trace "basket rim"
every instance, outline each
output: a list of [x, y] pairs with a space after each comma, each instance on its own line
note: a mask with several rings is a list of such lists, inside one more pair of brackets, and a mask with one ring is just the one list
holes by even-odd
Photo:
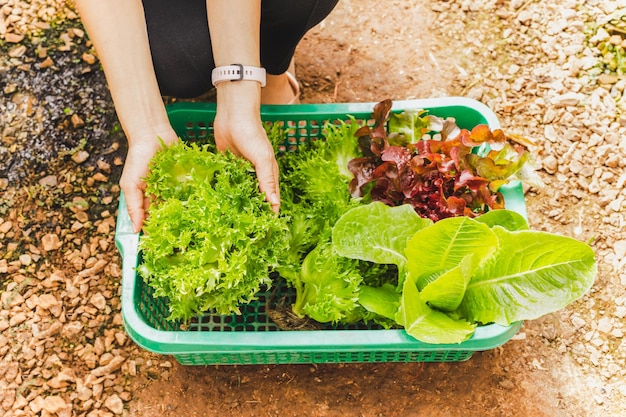
[[[140, 279], [135, 271], [138, 258], [139, 234], [132, 231], [132, 224], [127, 212], [124, 194], [120, 193], [117, 218], [115, 241], [122, 258], [122, 316], [125, 329], [133, 341], [146, 350], [157, 353], [175, 355], [187, 354], [234, 353], [238, 354], [288, 351], [294, 353], [353, 352], [357, 351], [378, 352], [391, 352], [484, 351], [500, 346], [512, 338], [522, 326], [522, 321], [506, 326], [491, 324], [477, 327], [471, 338], [459, 344], [432, 344], [421, 342], [408, 335], [404, 329], [372, 330], [311, 330], [240, 332], [165, 331], [155, 329], [143, 320], [136, 308], [136, 280]], [[261, 108], [261, 116], [287, 116], [293, 118], [330, 113], [345, 116], [349, 114], [370, 114], [375, 103], [335, 103], [329, 104], [266, 105]], [[444, 97], [436, 98], [394, 101], [392, 110], [413, 109], [423, 109], [431, 111], [442, 108], [471, 109], [479, 113], [491, 129], [499, 128], [500, 124], [495, 113], [484, 104], [476, 100], [464, 97]], [[513, 181], [502, 188], [506, 206], [527, 218], [526, 206], [520, 181]], [[178, 102], [167, 105], [168, 114], [184, 113], [188, 111], [215, 112], [215, 103]]]

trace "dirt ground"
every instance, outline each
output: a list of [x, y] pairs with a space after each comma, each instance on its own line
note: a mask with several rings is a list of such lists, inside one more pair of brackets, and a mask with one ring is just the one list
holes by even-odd
[[[576, 416], [625, 415], [624, 388], [609, 391], [606, 380], [594, 369], [580, 364], [589, 358], [577, 358], [559, 348], [558, 340], [563, 334], [574, 330], [561, 323], [561, 315], [555, 314], [524, 325], [517, 337], [496, 350], [474, 354], [469, 361], [460, 363], [369, 364], [211, 367], [189, 367], [174, 365], [168, 381], [153, 381], [137, 392], [137, 399], [131, 407], [138, 415], [297, 416]], [[446, 36], [445, 22], [435, 21], [440, 18], [429, 1], [355, 1], [343, 0], [323, 24], [308, 35], [296, 53], [297, 74], [303, 86], [302, 98], [304, 103], [343, 102], [372, 102], [388, 97], [395, 100], [444, 96], [467, 95], [470, 82], [487, 66], [497, 65], [502, 56], [474, 63], [463, 46], [475, 44], [479, 39], [464, 38], [458, 43]], [[549, 188], [527, 195], [532, 226], [571, 235], [573, 228], [560, 224], [545, 224], [543, 209], [555, 203], [549, 201], [554, 191]], [[467, 28], [479, 27], [481, 22], [495, 22], [484, 14], [489, 10], [475, 1], [478, 12], [468, 15]], [[493, 28], [493, 34], [487, 33], [484, 48], [493, 50], [500, 28]], [[619, 348], [623, 359], [624, 343]], [[583, 304], [574, 304], [572, 312]], [[458, 22], [450, 23], [458, 29]]]
[[[67, 311], [67, 324], [85, 314], [86, 335], [63, 328], [59, 336], [38, 344], [55, 353], [54, 368], [46, 368], [45, 349], [33, 347], [42, 364], [28, 357], [14, 323], [45, 322], [35, 304], [22, 322], [14, 319], [22, 308], [4, 298], [0, 318], [0, 364], [17, 372], [0, 371], [0, 394], [6, 415], [77, 416], [312, 416], [388, 417], [433, 416], [626, 416], [626, 343], [623, 338], [626, 288], [624, 213], [624, 171], [626, 145], [619, 138], [626, 124], [617, 107], [608, 105], [607, 88], [598, 88], [595, 78], [584, 75], [584, 62], [574, 71], [570, 55], [587, 58], [581, 35], [592, 9], [598, 16], [626, 6], [621, 1], [591, 2], [456, 0], [433, 2], [425, 0], [342, 0], [330, 16], [308, 34], [296, 52], [296, 74], [302, 85], [302, 103], [363, 102], [449, 96], [468, 96], [485, 102], [498, 114], [504, 129], [537, 142], [535, 150], [545, 187], [528, 189], [527, 202], [531, 227], [592, 241], [600, 265], [597, 283], [589, 294], [560, 312], [524, 324], [519, 333], [500, 348], [474, 354], [468, 361], [452, 363], [182, 366], [172, 358], [146, 353], [120, 335], [119, 304], [120, 257], [111, 243], [113, 231], [107, 220], [116, 209], [120, 163], [124, 151], [118, 135], [107, 135], [91, 128], [86, 147], [91, 153], [94, 168], [84, 170], [90, 175], [108, 169], [94, 159], [100, 153], [113, 161], [105, 178], [98, 177], [93, 193], [103, 197], [90, 213], [99, 212], [91, 230], [100, 234], [87, 245], [93, 251], [82, 264], [73, 254], [83, 252], [90, 228], [75, 227], [78, 209], [66, 216], [45, 212], [46, 207], [59, 213], [67, 207], [36, 203], [37, 198], [18, 200], [19, 192], [6, 184], [2, 189], [6, 218], [21, 224], [30, 206], [43, 219], [55, 219], [50, 229], [61, 235], [59, 223], [71, 224], [76, 249], [60, 254], [41, 249], [38, 239], [10, 246], [16, 235], [3, 234], [0, 271], [3, 292], [20, 290], [24, 300], [55, 290], [49, 276], [81, 277], [75, 293], [91, 301], [84, 309]], [[84, 176], [71, 164], [37, 171], [36, 181], [53, 173], [60, 187]], [[88, 375], [112, 362], [111, 356], [125, 363], [97, 380]], [[61, 397], [67, 406], [55, 408], [31, 405], [50, 397]], [[80, 269], [101, 264], [98, 275], [83, 287], [86, 277]], [[31, 274], [44, 284], [22, 292], [24, 278]], [[81, 125], [72, 125], [68, 114], [64, 130], [82, 138]], [[20, 107], [9, 84], [1, 83], [5, 98]], [[26, 201], [14, 218], [8, 200]], [[588, 98], [585, 104], [570, 104], [571, 92]], [[95, 291], [108, 301], [98, 314], [99, 303], [88, 291]], [[110, 112], [110, 103], [95, 102], [101, 114]], [[51, 384], [60, 369], [65, 376], [64, 383]], [[103, 344], [98, 360], [87, 353]], [[111, 316], [91, 325], [95, 314]], [[24, 388], [25, 381], [37, 381], [43, 377], [46, 381]], [[92, 175], [90, 184], [82, 185], [85, 196], [95, 180]], [[589, 175], [580, 174], [587, 165], [594, 167]], [[566, 43], [566, 51], [557, 52], [560, 40]], [[84, 119], [96, 127], [97, 116]], [[604, 191], [591, 189], [595, 179]], [[32, 261], [19, 256], [29, 250]], [[616, 9], [596, 10], [611, 3]], [[35, 227], [32, 236], [45, 233]], [[616, 154], [617, 161], [604, 163]], [[9, 177], [8, 168], [0, 177]], [[62, 65], [78, 65], [69, 60]]]

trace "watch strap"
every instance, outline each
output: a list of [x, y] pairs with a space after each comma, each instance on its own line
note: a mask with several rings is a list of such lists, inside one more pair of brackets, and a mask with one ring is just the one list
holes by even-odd
[[212, 72], [212, 84], [215, 86], [222, 82], [229, 81], [233, 81], [250, 80], [259, 82], [263, 88], [266, 83], [266, 70], [262, 67], [245, 66], [240, 64], [234, 64], [226, 66], [215, 67]]

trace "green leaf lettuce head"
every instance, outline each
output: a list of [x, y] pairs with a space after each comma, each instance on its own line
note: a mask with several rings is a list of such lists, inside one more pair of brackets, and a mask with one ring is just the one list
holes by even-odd
[[237, 312], [240, 304], [251, 301], [262, 285], [271, 283], [269, 271], [278, 264], [280, 256], [288, 249], [285, 238], [286, 222], [275, 214], [258, 189], [258, 183], [250, 163], [229, 153], [212, 153], [204, 146], [179, 142], [159, 151], [152, 160], [145, 193], [152, 198], [149, 216], [145, 223], [139, 246], [144, 258], [138, 272], [155, 291], [154, 295], [168, 297], [171, 319], [188, 320], [196, 314], [211, 310], [221, 314]]

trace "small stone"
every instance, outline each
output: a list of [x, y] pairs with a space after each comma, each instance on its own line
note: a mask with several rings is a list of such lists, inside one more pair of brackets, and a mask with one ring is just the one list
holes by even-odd
[[17, 58], [23, 56], [27, 50], [26, 46], [24, 45], [19, 45], [15, 47], [8, 51], [8, 56], [13, 58]]
[[615, 74], [603, 74], [598, 77], [598, 83], [601, 84], [607, 84], [611, 85], [617, 83], [619, 79], [617, 75]]
[[41, 242], [44, 250], [47, 252], [59, 249], [61, 247], [61, 243], [59, 237], [55, 234], [51, 233], [43, 236]]
[[77, 321], [73, 321], [75, 322], [69, 322], [64, 325], [61, 333], [63, 337], [65, 337], [71, 340], [81, 333], [83, 329], [83, 324]]
[[554, 174], [557, 172], [558, 168], [558, 162], [555, 156], [551, 155], [548, 155], [547, 157], [543, 159], [542, 164], [544, 170], [550, 174]]
[[9, 319], [9, 325], [10, 327], [14, 327], [26, 321], [27, 317], [25, 313], [23, 312], [18, 312]]
[[127, 337], [126, 333], [122, 332], [118, 332], [116, 333], [115, 334], [115, 339], [118, 345], [123, 347], [127, 339]]
[[23, 254], [19, 256], [19, 260], [20, 262], [23, 266], [27, 266], [31, 264], [32, 262], [32, 257], [28, 254]]
[[621, 36], [619, 35], [613, 35], [609, 38], [608, 42], [616, 46], [621, 45], [622, 41], [623, 41]]
[[125, 361], [125, 358], [121, 356], [117, 356], [111, 360], [107, 365], [96, 368], [91, 371], [91, 375], [98, 377], [108, 375], [119, 369]]
[[617, 259], [624, 259], [626, 256], [626, 240], [619, 240], [614, 243], [613, 248], [614, 251]]
[[117, 394], [113, 394], [106, 398], [104, 402], [104, 406], [112, 412], [117, 415], [119, 415], [123, 413], [124, 406], [122, 401]]
[[43, 397], [41, 396], [38, 396], [29, 402], [29, 407], [33, 413], [39, 413], [43, 408], [45, 401]]
[[42, 294], [38, 299], [38, 305], [43, 308], [47, 310], [51, 310], [50, 309], [59, 305], [59, 302], [54, 295], [50, 294]]
[[90, 65], [92, 65], [96, 62], [96, 58], [93, 54], [87, 53], [83, 53], [81, 59], [86, 63]]
[[85, 124], [84, 120], [77, 114], [75, 112], [73, 115], [72, 113], [71, 120], [72, 126], [75, 128], [79, 128], [84, 126]]
[[80, 401], [84, 402], [88, 400], [92, 397], [92, 390], [85, 386], [82, 386], [77, 389], [77, 397]]
[[100, 293], [96, 293], [90, 298], [89, 302], [93, 305], [100, 310], [104, 310], [106, 308], [107, 302], [105, 297]]
[[81, 222], [77, 221], [75, 221], [71, 226], [71, 231], [73, 232], [77, 232], [77, 231], [82, 229], [84, 226]]
[[10, 221], [6, 221], [0, 224], [0, 233], [6, 234], [7, 233], [12, 229], [13, 223]]
[[47, 56], [39, 65], [40, 68], [43, 69], [51, 67], [55, 64], [54, 63], [53, 59], [49, 56]]
[[65, 401], [62, 397], [58, 396], [50, 396], [45, 398], [42, 407], [42, 409], [52, 414], [58, 413], [58, 412], [67, 407], [67, 405]]
[[603, 333], [608, 333], [612, 330], [613, 326], [611, 322], [611, 319], [607, 317], [604, 317], [598, 321], [598, 327], [597, 325], [598, 331], [599, 331]]
[[552, 124], [549, 124], [545, 126], [544, 131], [544, 135], [549, 141], [553, 142], [557, 142], [558, 138], [557, 132]]
[[24, 34], [18, 34], [10, 32], [4, 34], [4, 40], [9, 43], [17, 43], [21, 42], [24, 38]]
[[56, 187], [57, 185], [57, 177], [54, 175], [49, 175], [40, 179], [38, 182], [40, 185], [48, 187]]
[[103, 174], [98, 172], [99, 173], [95, 173], [92, 177], [95, 181], [102, 182], [106, 182], [108, 181], [108, 177]]
[[111, 164], [101, 159], [99, 159], [96, 163], [97, 167], [101, 170], [106, 173], [111, 173]]
[[107, 222], [101, 222], [97, 227], [97, 232], [103, 234], [108, 234], [110, 231], [111, 227], [109, 223]]
[[80, 212], [75, 213], [75, 216], [78, 221], [82, 223], [86, 223], [89, 219], [89, 217], [88, 213], [83, 211], [78, 211]]
[[580, 103], [582, 97], [583, 97], [581, 93], [568, 92], [555, 98], [554, 101], [555, 106], [559, 107], [576, 106]]
[[73, 154], [71, 158], [75, 163], [80, 164], [86, 161], [89, 157], [89, 153], [83, 150], [80, 150]]

